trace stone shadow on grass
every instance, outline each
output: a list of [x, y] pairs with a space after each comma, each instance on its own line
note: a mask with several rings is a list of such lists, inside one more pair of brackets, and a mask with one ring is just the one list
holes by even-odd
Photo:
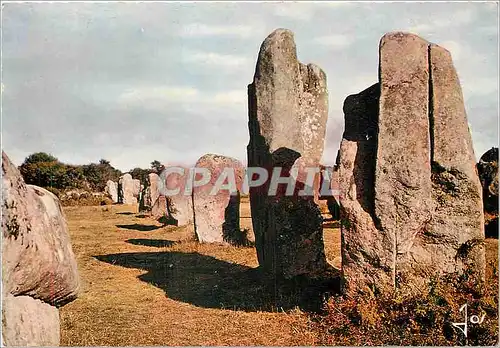
[[133, 224], [125, 225], [117, 224], [116, 227], [126, 229], [135, 230], [144, 232], [151, 231], [162, 228], [161, 226], [151, 225], [137, 224]]
[[213, 308], [252, 311], [273, 311], [291, 309], [297, 306], [305, 311], [314, 312], [319, 312], [323, 309], [323, 305], [326, 294], [338, 293], [340, 289], [340, 279], [337, 274], [326, 277], [318, 280], [296, 279], [286, 282], [266, 279], [258, 269], [224, 261], [208, 256], [197, 253], [167, 252], [155, 252], [151, 253], [137, 252], [94, 256], [97, 260], [118, 266], [147, 270], [146, 274], [140, 275], [138, 278], [163, 290], [168, 298], [206, 308]]
[[175, 244], [177, 242], [169, 240], [151, 239], [129, 239], [124, 242], [126, 242], [135, 245], [147, 246], [152, 247], [162, 248], [163, 247], [169, 247]]

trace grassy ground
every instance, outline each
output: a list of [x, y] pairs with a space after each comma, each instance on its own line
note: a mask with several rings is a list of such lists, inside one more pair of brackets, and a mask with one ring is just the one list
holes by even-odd
[[[156, 221], [138, 214], [136, 206], [113, 206], [96, 207], [64, 207], [82, 282], [82, 291], [79, 298], [61, 309], [61, 326], [62, 344], [67, 346], [178, 345], [313, 345], [317, 342], [315, 331], [310, 329], [310, 317], [297, 309], [285, 312], [277, 308], [270, 308], [263, 293], [263, 286], [256, 278], [255, 269], [258, 265], [254, 248], [201, 244], [192, 241], [192, 234], [187, 229], [170, 226], [163, 227]], [[339, 250], [339, 229], [326, 228], [325, 233], [327, 248], [330, 259], [334, 259]], [[241, 228], [251, 228], [248, 200], [244, 200], [241, 209]]]
[[[61, 344], [66, 346], [185, 345], [270, 345], [279, 346], [302, 345], [380, 344], [385, 338], [394, 343], [407, 342], [380, 335], [380, 325], [386, 325], [377, 312], [379, 304], [344, 303], [340, 305], [330, 301], [327, 316], [308, 315], [297, 308], [284, 311], [271, 305], [273, 296], [259, 278], [255, 269], [257, 265], [255, 248], [200, 244], [192, 240], [192, 232], [186, 229], [169, 226], [163, 227], [156, 221], [138, 213], [137, 206], [64, 207], [82, 282], [82, 290], [79, 298], [61, 309]], [[329, 262], [335, 266], [340, 267], [340, 232], [335, 222], [324, 222], [325, 249]], [[494, 268], [497, 262], [497, 240], [488, 240], [487, 245], [489, 265], [487, 273], [498, 281], [498, 272]], [[251, 223], [248, 199], [244, 197], [241, 208], [241, 227], [251, 229]], [[397, 324], [401, 318], [395, 317], [393, 321]], [[395, 314], [405, 311], [397, 308]], [[457, 309], [456, 318], [460, 319]]]

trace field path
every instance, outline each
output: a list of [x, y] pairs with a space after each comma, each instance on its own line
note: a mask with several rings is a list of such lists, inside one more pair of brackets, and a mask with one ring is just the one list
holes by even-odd
[[[259, 283], [254, 270], [257, 264], [255, 249], [216, 245], [202, 245], [190, 240], [192, 235], [186, 229], [171, 226], [163, 227], [156, 221], [138, 214], [136, 206], [114, 206], [97, 207], [66, 207], [65, 212], [82, 282], [82, 290], [79, 298], [61, 309], [61, 344], [66, 346], [183, 345], [266, 345], [282, 346], [299, 345], [306, 346], [316, 344], [316, 335], [309, 329], [308, 316], [297, 309], [286, 313], [277, 309], [264, 308]], [[242, 226], [250, 221], [242, 209]]]

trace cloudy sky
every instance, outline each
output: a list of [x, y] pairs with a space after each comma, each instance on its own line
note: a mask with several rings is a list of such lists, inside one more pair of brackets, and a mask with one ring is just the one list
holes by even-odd
[[234, 157], [246, 162], [246, 146], [248, 142], [246, 87], [252, 80], [260, 44], [269, 33], [279, 27], [291, 29], [295, 34], [299, 59], [305, 63], [316, 63], [327, 73], [330, 110], [323, 163], [333, 165], [343, 130], [342, 104], [347, 95], [359, 92], [377, 81], [379, 39], [384, 33], [397, 30], [410, 31], [450, 50], [461, 81], [477, 158], [498, 142], [498, 6], [493, 3], [54, 3], [6, 3], [2, 11], [3, 115], [2, 141], [4, 150], [18, 166], [31, 152], [46, 151], [67, 163], [82, 164], [106, 158], [116, 167], [125, 171], [137, 166], [146, 167], [155, 159], [168, 163], [193, 163], [205, 153], [217, 153]]

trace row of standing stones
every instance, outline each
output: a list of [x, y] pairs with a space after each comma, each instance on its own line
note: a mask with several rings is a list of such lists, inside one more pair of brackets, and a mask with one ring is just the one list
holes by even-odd
[[[482, 191], [475, 165], [475, 160], [459, 81], [449, 52], [412, 34], [388, 33], [380, 41], [379, 82], [356, 95], [349, 96], [344, 103], [345, 129], [335, 167], [332, 187], [341, 191], [340, 201], [342, 225], [342, 272], [345, 292], [379, 294], [403, 287], [418, 289], [433, 276], [454, 273], [467, 273], [478, 280], [484, 279], [485, 261]], [[248, 86], [249, 124], [248, 166], [265, 168], [270, 171], [277, 166], [289, 171], [293, 167], [318, 167], [322, 158], [328, 111], [328, 96], [325, 72], [313, 64], [305, 65], [298, 61], [292, 32], [280, 28], [266, 38], [260, 49], [253, 83]], [[298, 176], [295, 194], [291, 197], [279, 190], [276, 196], [267, 195], [270, 182], [250, 189], [250, 199], [257, 254], [261, 268], [276, 277], [291, 278], [301, 275], [319, 276], [329, 268], [324, 251], [321, 213], [317, 205], [318, 195], [300, 198], [296, 193], [307, 184]], [[195, 189], [192, 197], [176, 199], [184, 202], [181, 208], [178, 202], [165, 203], [172, 219], [179, 213], [192, 218], [184, 219], [183, 224], [193, 224], [198, 240], [205, 242], [220, 242], [230, 240], [232, 231], [239, 231], [237, 206], [240, 200], [223, 190], [216, 196], [208, 196], [207, 189]], [[237, 160], [217, 155], [205, 155], [195, 165], [211, 169], [213, 179], [223, 167], [243, 168]], [[155, 174], [150, 174], [150, 188], [159, 177]]]
[[[399, 32], [386, 34], [380, 41], [379, 82], [358, 94], [349, 96], [344, 103], [345, 129], [334, 169], [331, 188], [340, 190], [342, 289], [347, 296], [387, 294], [397, 289], [418, 289], [432, 277], [453, 273], [468, 274], [479, 281], [485, 277], [484, 223], [481, 185], [478, 177], [460, 84], [449, 52], [414, 35]], [[292, 32], [279, 28], [266, 38], [260, 49], [253, 81], [248, 87], [249, 126], [248, 167], [283, 168], [282, 176], [293, 167], [299, 168], [295, 190], [291, 197], [279, 188], [275, 196], [268, 196], [269, 181], [258, 187], [250, 188], [250, 201], [255, 243], [260, 269], [274, 278], [289, 279], [300, 276], [320, 277], [331, 269], [325, 257], [321, 213], [318, 207], [320, 179], [314, 182], [314, 196], [300, 196], [297, 192], [307, 185], [302, 169], [321, 165], [328, 114], [328, 95], [325, 72], [313, 64], [305, 65], [298, 61]], [[59, 322], [57, 308], [75, 298], [79, 287], [78, 276], [64, 216], [57, 198], [43, 189], [25, 184], [18, 171], [3, 152], [3, 307], [4, 316], [2, 342], [13, 345], [57, 345], [59, 341]], [[180, 226], [192, 226], [198, 241], [212, 243], [231, 242], [239, 228], [239, 195], [224, 190], [213, 196], [208, 193], [219, 173], [227, 166], [236, 169], [237, 186], [241, 187], [244, 171], [242, 164], [233, 158], [209, 154], [197, 160], [196, 167], [208, 168], [212, 172], [211, 183], [194, 189], [191, 196], [178, 195], [166, 198], [159, 193], [160, 177], [153, 173], [149, 175], [146, 187], [126, 173], [118, 183], [109, 181], [106, 190], [115, 203], [138, 204], [156, 217], [166, 216]], [[186, 182], [183, 176], [169, 175], [166, 185], [176, 187]]]

